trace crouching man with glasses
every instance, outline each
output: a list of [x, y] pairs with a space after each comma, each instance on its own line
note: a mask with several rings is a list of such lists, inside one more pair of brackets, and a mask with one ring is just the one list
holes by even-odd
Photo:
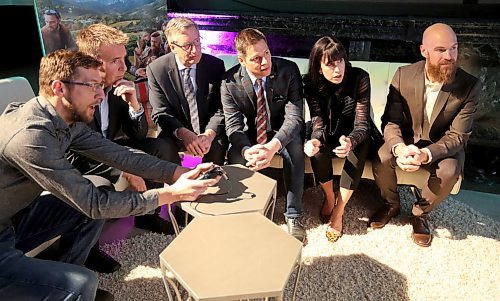
[[[0, 137], [0, 232], [0, 300], [113, 300], [112, 295], [102, 290], [96, 299], [98, 282], [96, 274], [82, 266], [92, 247], [97, 241], [105, 219], [141, 214], [151, 211], [159, 206], [173, 203], [180, 200], [193, 201], [211, 185], [216, 184], [219, 178], [208, 180], [197, 180], [200, 174], [212, 168], [213, 163], [201, 164], [196, 169], [190, 170], [127, 147], [118, 145], [89, 128], [86, 124], [92, 121], [96, 108], [104, 97], [99, 70], [102, 64], [99, 60], [79, 52], [59, 50], [41, 59], [39, 78], [40, 95], [24, 103], [11, 103], [0, 117], [0, 127], [4, 132]], [[170, 184], [163, 187], [142, 192], [131, 191], [115, 192], [96, 187], [68, 162], [65, 154], [69, 150], [142, 177]], [[59, 259], [45, 260], [29, 257], [24, 254], [42, 243], [61, 235]], [[50, 195], [41, 195], [43, 190], [50, 191]]]

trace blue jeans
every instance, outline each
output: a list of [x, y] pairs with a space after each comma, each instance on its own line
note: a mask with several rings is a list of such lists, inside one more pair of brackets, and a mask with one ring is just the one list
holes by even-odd
[[[286, 193], [286, 207], [284, 215], [289, 218], [294, 218], [299, 217], [302, 213], [302, 201], [304, 182], [304, 161], [303, 144], [301, 135], [296, 135], [295, 138], [278, 153], [283, 159], [283, 168], [284, 186]], [[246, 161], [242, 156], [240, 151], [230, 147], [228, 154], [228, 160], [230, 164], [240, 164], [245, 165]]]
[[[94, 300], [98, 284], [98, 280], [95, 273], [81, 266], [86, 259], [91, 248], [97, 241], [105, 220], [92, 220], [52, 195], [45, 195], [37, 198], [31, 205], [20, 212], [13, 219], [13, 225], [0, 232], [0, 295], [2, 300], [73, 300], [90, 301]], [[40, 244], [62, 234], [60, 252], [57, 261], [44, 260], [27, 257], [24, 253], [34, 248]]]

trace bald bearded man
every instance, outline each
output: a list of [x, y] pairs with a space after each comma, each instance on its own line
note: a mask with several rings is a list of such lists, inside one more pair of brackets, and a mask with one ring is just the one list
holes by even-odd
[[472, 131], [473, 117], [479, 97], [481, 86], [478, 79], [457, 67], [458, 45], [456, 34], [450, 26], [439, 22], [428, 27], [424, 32], [420, 51], [425, 60], [398, 69], [393, 78], [382, 118], [382, 126], [385, 142], [378, 152], [378, 157], [374, 161], [373, 170], [376, 182], [380, 189], [384, 205], [369, 219], [369, 226], [376, 229], [384, 227], [392, 217], [397, 216], [400, 210], [400, 200], [397, 188], [396, 166], [408, 172], [413, 172], [421, 168], [427, 169], [430, 173], [427, 184], [417, 196], [417, 202], [413, 205], [411, 221], [413, 228], [412, 239], [418, 246], [429, 247], [432, 241], [432, 231], [428, 222], [428, 214], [442, 201], [448, 196], [462, 171], [465, 157], [464, 148]]

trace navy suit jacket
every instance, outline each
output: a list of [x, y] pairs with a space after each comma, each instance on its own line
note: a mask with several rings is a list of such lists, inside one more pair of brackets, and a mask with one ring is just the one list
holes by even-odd
[[[273, 57], [271, 74], [265, 79], [266, 99], [269, 105], [270, 112], [271, 132], [268, 138], [273, 137], [278, 139], [284, 148], [296, 135], [300, 135], [303, 128], [303, 92], [302, 79], [298, 67], [294, 62], [280, 58]], [[257, 98], [250, 78], [245, 67], [238, 65], [227, 71], [226, 75], [221, 87], [221, 96], [226, 122], [226, 131], [232, 146], [239, 150], [246, 146], [256, 145], [256, 118], [257, 108], [256, 104]]]

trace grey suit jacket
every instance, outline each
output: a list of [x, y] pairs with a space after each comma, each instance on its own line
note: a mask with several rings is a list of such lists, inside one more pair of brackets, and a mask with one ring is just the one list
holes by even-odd
[[[286, 147], [295, 135], [300, 135], [303, 127], [303, 92], [302, 79], [297, 65], [293, 62], [284, 59], [272, 57], [272, 73], [266, 78], [266, 99], [269, 105], [272, 135], [281, 142], [282, 147]], [[221, 96], [226, 122], [226, 131], [232, 146], [239, 150], [246, 146], [256, 145], [256, 102], [257, 98], [250, 78], [245, 68], [240, 65], [236, 65], [227, 72], [221, 87]]]
[[[477, 78], [458, 68], [453, 83], [444, 85], [439, 93], [430, 118], [429, 136], [431, 145], [427, 146], [432, 155], [432, 162], [455, 155], [458, 151], [462, 151], [469, 138], [472, 131], [473, 118], [481, 89], [481, 84]], [[411, 65], [400, 67], [394, 75], [389, 92], [385, 111], [382, 117], [382, 126], [386, 143], [391, 147], [398, 143], [414, 144], [422, 140], [423, 133], [425, 74], [424, 75], [425, 61], [421, 61]]]
[[[158, 124], [162, 133], [172, 137], [175, 130], [181, 127], [185, 127], [193, 131], [191, 123], [189, 106], [182, 87], [182, 80], [181, 80], [175, 58], [175, 54], [171, 52], [158, 58], [148, 65], [146, 70], [148, 79], [149, 91], [149, 101], [153, 108], [152, 117], [153, 121]], [[224, 134], [224, 117], [220, 97], [220, 88], [221, 82], [225, 69], [223, 61], [213, 56], [206, 54], [202, 54], [201, 61], [197, 64], [196, 77], [196, 81], [197, 91], [196, 96], [200, 126], [202, 132], [207, 129], [211, 129], [215, 131], [217, 135]]]

